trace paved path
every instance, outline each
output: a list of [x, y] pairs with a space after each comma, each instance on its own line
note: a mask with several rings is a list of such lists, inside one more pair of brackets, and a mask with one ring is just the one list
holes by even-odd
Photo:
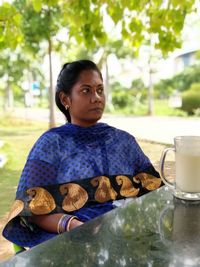
[[[101, 121], [105, 122], [111, 125], [127, 131], [134, 135], [137, 138], [156, 142], [168, 144], [172, 144], [174, 136], [183, 135], [200, 135], [200, 118], [191, 118], [169, 117], [159, 117], [155, 116], [151, 117], [147, 116], [143, 117], [125, 116], [117, 116], [109, 115], [105, 114]], [[49, 111], [42, 109], [18, 109], [15, 111], [15, 115], [29, 119], [35, 119], [39, 120], [48, 121]], [[56, 114], [56, 121], [59, 123], [64, 123], [65, 119], [59, 110]]]
[[169, 144], [173, 144], [173, 137], [181, 135], [200, 135], [200, 118], [193, 118], [193, 119], [174, 117], [131, 117], [121, 118], [123, 117], [116, 118], [110, 117], [106, 118], [105, 116], [105, 121], [108, 121], [109, 124], [118, 127], [127, 131], [131, 133], [136, 137], [141, 139], [153, 141], [161, 143]]

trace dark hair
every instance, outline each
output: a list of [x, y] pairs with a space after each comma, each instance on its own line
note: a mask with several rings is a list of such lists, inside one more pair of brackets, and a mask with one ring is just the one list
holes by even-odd
[[62, 90], [67, 96], [71, 94], [72, 87], [75, 85], [79, 78], [81, 72], [85, 70], [94, 70], [98, 72], [102, 80], [103, 80], [102, 75], [100, 71], [95, 63], [89, 60], [80, 60], [64, 64], [58, 76], [56, 88], [56, 92], [55, 99], [57, 107], [58, 107], [65, 116], [68, 122], [71, 122], [71, 117], [68, 109], [67, 111], [60, 100], [59, 94]]

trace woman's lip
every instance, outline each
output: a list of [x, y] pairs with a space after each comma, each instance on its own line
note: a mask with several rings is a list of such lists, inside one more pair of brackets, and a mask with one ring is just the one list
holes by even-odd
[[104, 110], [102, 108], [98, 107], [97, 108], [93, 108], [88, 111], [93, 111], [102, 112]]

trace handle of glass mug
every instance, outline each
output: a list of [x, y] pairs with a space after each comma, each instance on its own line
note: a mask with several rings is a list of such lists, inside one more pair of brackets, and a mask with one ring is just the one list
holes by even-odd
[[169, 151], [174, 151], [175, 153], [175, 148], [165, 148], [162, 153], [160, 161], [160, 172], [161, 178], [165, 184], [169, 186], [171, 188], [175, 187], [174, 186], [173, 183], [172, 183], [168, 181], [167, 180], [164, 173], [164, 165], [166, 156]]

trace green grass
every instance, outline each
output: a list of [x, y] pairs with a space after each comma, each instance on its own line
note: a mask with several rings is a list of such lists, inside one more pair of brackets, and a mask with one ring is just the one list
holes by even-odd
[[179, 116], [184, 117], [182, 116], [187, 116], [187, 113], [182, 110], [178, 108], [173, 108], [169, 106], [168, 101], [169, 100], [162, 100], [156, 99], [154, 102], [154, 109], [155, 115], [162, 116]]
[[0, 148], [0, 154], [5, 154], [8, 160], [6, 164], [3, 168], [0, 168], [0, 192], [1, 190], [0, 199], [0, 217], [2, 217], [9, 209], [14, 199], [15, 195], [16, 188], [24, 165], [29, 152], [33, 144], [37, 139], [48, 127], [47, 123], [30, 122], [23, 120], [14, 119], [10, 117], [0, 117], [0, 137], [4, 142], [4, 146]]

